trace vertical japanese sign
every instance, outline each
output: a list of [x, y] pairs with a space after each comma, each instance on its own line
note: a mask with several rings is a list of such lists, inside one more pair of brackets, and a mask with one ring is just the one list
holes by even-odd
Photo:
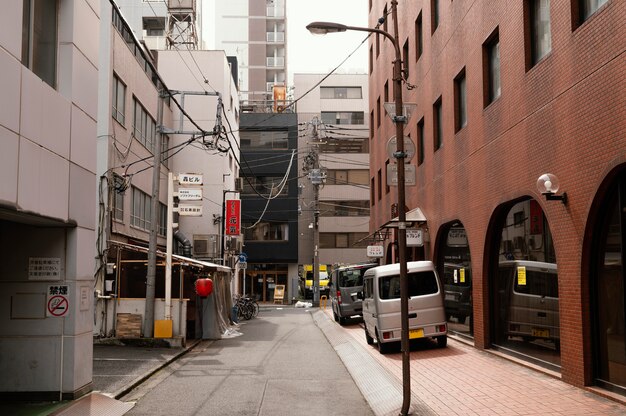
[[226, 235], [237, 236], [240, 234], [241, 218], [241, 211], [240, 200], [226, 200], [226, 210], [225, 233]]

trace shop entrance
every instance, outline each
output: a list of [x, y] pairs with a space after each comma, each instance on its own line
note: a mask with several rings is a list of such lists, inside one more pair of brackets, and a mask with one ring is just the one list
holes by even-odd
[[287, 265], [283, 269], [282, 265], [250, 265], [245, 274], [246, 284], [246, 292], [252, 297], [261, 302], [273, 302], [274, 298], [274, 292], [276, 285], [284, 285], [287, 292], [288, 280]]

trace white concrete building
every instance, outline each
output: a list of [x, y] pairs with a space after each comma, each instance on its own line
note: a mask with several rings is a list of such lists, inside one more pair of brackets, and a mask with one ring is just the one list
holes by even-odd
[[[75, 398], [91, 390], [92, 376], [92, 360], [94, 248], [96, 224], [96, 127], [98, 105], [99, 31], [102, 2], [87, 0], [38, 2], [26, 0], [4, 2], [0, 20], [0, 87], [4, 93], [0, 113], [0, 271], [0, 372], [4, 375], [0, 383], [0, 397], [51, 400]], [[110, 14], [103, 17], [108, 23]]]
[[[357, 243], [369, 233], [369, 153], [368, 78], [367, 74], [334, 74], [316, 86], [327, 74], [297, 74], [293, 75], [295, 96], [299, 97], [313, 87], [313, 90], [297, 102], [298, 122], [300, 126], [299, 155], [299, 170], [302, 174], [307, 155], [319, 153], [319, 167], [326, 171], [326, 183], [319, 188], [319, 223], [320, 243], [319, 258], [320, 264], [334, 265], [368, 261], [365, 242]], [[301, 214], [299, 218], [299, 264], [311, 264], [313, 256], [313, 229], [308, 226], [313, 223], [315, 208], [314, 187], [307, 177], [299, 178]], [[310, 125], [314, 120], [318, 121], [318, 138], [313, 137]]]

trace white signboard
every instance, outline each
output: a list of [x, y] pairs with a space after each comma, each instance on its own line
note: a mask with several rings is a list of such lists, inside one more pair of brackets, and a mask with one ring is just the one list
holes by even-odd
[[202, 189], [200, 188], [179, 188], [178, 191], [178, 196], [179, 200], [190, 201], [198, 201], [202, 200]]
[[[405, 160], [410, 161], [414, 157], [416, 150], [415, 144], [413, 142], [410, 137], [406, 136], [404, 138], [404, 151], [406, 154]], [[397, 136], [394, 135], [388, 140], [387, 145], [387, 153], [391, 161], [394, 159], [394, 155], [397, 150]]]
[[407, 246], [411, 247], [415, 246], [419, 247], [423, 246], [423, 230], [421, 229], [407, 229], [406, 232], [406, 236]]
[[182, 173], [178, 175], [178, 181], [180, 185], [202, 185], [203, 183], [203, 176], [200, 174], [192, 174]]
[[46, 317], [63, 317], [67, 316], [69, 309], [69, 285], [50, 285], [48, 287], [46, 303]]
[[468, 243], [465, 228], [450, 228], [447, 239], [447, 245], [450, 247], [467, 247]]
[[57, 280], [61, 279], [61, 258], [53, 258], [29, 257], [28, 278], [30, 280], [41, 280], [39, 281]]
[[[404, 165], [405, 177], [405, 186], [412, 186], [416, 184], [416, 165], [406, 164]], [[387, 186], [398, 186], [398, 174], [397, 176], [398, 164], [387, 164]]]
[[367, 246], [367, 256], [370, 257], [378, 258], [382, 258], [384, 254], [384, 250], [383, 246], [377, 245], [369, 245], [371, 246]]
[[186, 205], [179, 205], [177, 209], [180, 216], [202, 216], [202, 206]]

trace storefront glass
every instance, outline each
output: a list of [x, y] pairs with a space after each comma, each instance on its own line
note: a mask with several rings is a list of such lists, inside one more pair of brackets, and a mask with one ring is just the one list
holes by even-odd
[[595, 293], [595, 339], [596, 377], [600, 384], [626, 394], [626, 351], [624, 298], [624, 243], [626, 224], [626, 174], [623, 174], [621, 180], [613, 190], [608, 192], [609, 197], [605, 209], [601, 210], [600, 225], [597, 229], [599, 234], [598, 243], [594, 254], [595, 264], [593, 288]]
[[473, 336], [472, 277], [470, 251], [465, 229], [461, 223], [456, 222], [447, 226], [440, 243], [440, 260], [438, 266], [444, 285], [445, 294], [444, 302], [449, 330], [462, 335]]
[[560, 332], [558, 279], [556, 257], [551, 234], [546, 218], [540, 205], [534, 200], [526, 200], [512, 206], [501, 225], [501, 235], [496, 272], [491, 274], [491, 282], [493, 335], [492, 340], [493, 345], [527, 360], [556, 370], [560, 370]]

